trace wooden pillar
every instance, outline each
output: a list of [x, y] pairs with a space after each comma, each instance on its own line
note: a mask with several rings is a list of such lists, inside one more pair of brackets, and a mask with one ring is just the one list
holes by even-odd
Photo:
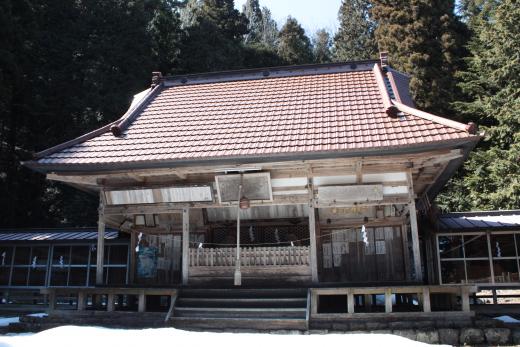
[[129, 263], [129, 276], [128, 276], [130, 285], [135, 283], [136, 261], [137, 254], [136, 250], [137, 244], [137, 236], [135, 231], [131, 230], [130, 233], [131, 238], [130, 239], [130, 247], [129, 254], [130, 252]]
[[313, 283], [318, 283], [317, 256], [317, 252], [316, 229], [316, 224], [315, 209], [311, 201], [309, 208], [309, 226], [310, 248], [310, 256], [311, 274], [311, 278]]
[[184, 208], [182, 212], [182, 284], [187, 285], [189, 276], [188, 272], [189, 266], [189, 208]]
[[422, 271], [421, 260], [419, 239], [417, 219], [417, 214], [415, 205], [415, 201], [416, 200], [412, 199], [409, 204], [410, 221], [412, 241], [412, 246], [414, 262], [414, 266], [416, 278], [417, 281], [422, 281]]
[[235, 286], [239, 286], [242, 284], [241, 277], [241, 267], [240, 244], [240, 200], [242, 196], [242, 184], [240, 184], [238, 191], [237, 210], [236, 243], [236, 257], [235, 261], [234, 284]]
[[97, 250], [96, 276], [96, 285], [101, 285], [104, 283], [103, 278], [104, 252], [105, 238], [105, 233], [104, 210], [104, 205], [102, 195], [105, 194], [101, 190], [100, 197], [98, 227]]
[[417, 213], [415, 203], [415, 197], [413, 183], [413, 178], [411, 168], [407, 173], [408, 191], [410, 200], [409, 205], [410, 222], [412, 241], [412, 245], [414, 264], [415, 273], [417, 282], [423, 280], [422, 271], [420, 249], [418, 230], [417, 217]]

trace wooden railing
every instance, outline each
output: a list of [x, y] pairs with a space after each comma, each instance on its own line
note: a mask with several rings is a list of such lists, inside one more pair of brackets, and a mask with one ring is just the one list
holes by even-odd
[[[443, 285], [427, 285], [423, 286], [404, 286], [382, 287], [320, 288], [311, 288], [311, 318], [321, 318], [325, 319], [338, 318], [361, 318], [394, 317], [409, 316], [411, 315], [431, 317], [436, 316], [443, 316], [447, 314], [464, 315], [472, 315], [475, 313], [470, 311], [470, 296], [477, 291], [476, 286], [468, 285], [455, 285], [451, 286]], [[392, 296], [398, 294], [413, 294], [417, 295], [422, 306], [422, 312], [393, 312], [393, 303]], [[363, 295], [369, 297], [373, 295], [384, 295], [384, 312], [370, 313], [356, 311], [355, 298], [356, 295]], [[450, 294], [460, 298], [461, 311], [440, 311], [432, 312], [431, 299], [431, 294]], [[347, 304], [345, 308], [346, 313], [320, 313], [318, 310], [320, 296], [336, 295], [347, 296]]]
[[[308, 266], [310, 262], [308, 246], [295, 246], [293, 247], [244, 247], [240, 249], [241, 266], [248, 267], [258, 267], [288, 265], [304, 265]], [[190, 267], [230, 267], [235, 266], [236, 256], [236, 248], [192, 248], [189, 253]]]
[[57, 310], [57, 299], [59, 296], [74, 297], [76, 301], [75, 307], [77, 311], [84, 311], [86, 308], [88, 296], [98, 296], [105, 295], [107, 296], [106, 307], [106, 311], [110, 312], [115, 311], [115, 302], [116, 296], [123, 295], [135, 295], [138, 299], [138, 303], [137, 312], [146, 312], [146, 295], [159, 296], [170, 296], [173, 303], [174, 303], [177, 296], [177, 289], [173, 288], [126, 288], [104, 287], [57, 287], [55, 288], [44, 288], [40, 289], [40, 293], [48, 296], [48, 311], [51, 312]]

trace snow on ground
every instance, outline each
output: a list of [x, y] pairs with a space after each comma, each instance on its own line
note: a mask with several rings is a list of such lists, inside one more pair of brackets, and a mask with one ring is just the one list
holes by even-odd
[[[19, 322], [19, 317], [0, 317], [0, 327], [4, 327], [9, 325], [11, 323], [15, 323]], [[48, 315], [45, 313], [32, 313], [34, 314], [30, 314], [27, 316], [38, 317], [44, 317]]]
[[427, 344], [417, 342], [398, 336], [386, 334], [356, 334], [294, 335], [243, 333], [192, 332], [168, 328], [133, 330], [111, 329], [96, 327], [64, 326], [33, 334], [6, 336], [0, 336], [0, 347], [73, 347], [114, 346], [135, 347], [151, 346], [158, 347], [162, 346], [191, 347], [276, 347], [280, 346], [287, 347], [295, 346], [302, 347], [337, 346], [344, 345], [368, 347], [373, 346], [381, 347], [385, 346], [414, 347], [427, 346]]
[[19, 322], [19, 317], [0, 317], [0, 327], [4, 327], [7, 326], [11, 323], [15, 323]]
[[520, 320], [514, 318], [510, 316], [505, 315], [503, 316], [496, 317], [493, 319], [499, 320], [505, 323], [520, 323]]

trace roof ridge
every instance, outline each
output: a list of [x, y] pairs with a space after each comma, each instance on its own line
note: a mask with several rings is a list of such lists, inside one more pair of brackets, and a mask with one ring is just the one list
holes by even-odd
[[330, 74], [347, 72], [366, 71], [370, 70], [373, 64], [378, 62], [375, 60], [366, 60], [364, 61], [318, 64], [283, 66], [248, 69], [224, 71], [202, 73], [171, 76], [162, 77], [166, 87], [170, 87], [182, 85], [207, 84], [209, 83], [230, 82], [252, 80], [271, 79], [285, 77], [296, 77], [310, 75]]
[[380, 60], [374, 59], [368, 59], [364, 60], [355, 60], [339, 62], [322, 63], [302, 64], [298, 65], [274, 66], [261, 67], [241, 69], [225, 70], [207, 72], [193, 73], [174, 75], [170, 75], [162, 76], [163, 80], [167, 80], [174, 79], [182, 77], [191, 77], [204, 76], [204, 77], [217, 75], [228, 74], [234, 74], [253, 73], [262, 72], [266, 70], [272, 71], [289, 70], [295, 70], [319, 68], [335, 67], [356, 64], [373, 64], [378, 62]]

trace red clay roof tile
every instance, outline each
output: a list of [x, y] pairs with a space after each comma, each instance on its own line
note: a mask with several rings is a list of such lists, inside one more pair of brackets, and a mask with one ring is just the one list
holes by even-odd
[[471, 137], [467, 132], [428, 120], [415, 115], [407, 114], [403, 117], [391, 118], [386, 114], [382, 95], [377, 83], [374, 71], [370, 68], [358, 70], [233, 81], [165, 86], [139, 113], [119, 138], [108, 131], [87, 140], [56, 151], [40, 158], [36, 164], [48, 165], [148, 161], [171, 161], [191, 159], [214, 159], [237, 156], [268, 156], [283, 153], [295, 153], [338, 151], [352, 151], [370, 148], [419, 145], [429, 142], [452, 140]]

